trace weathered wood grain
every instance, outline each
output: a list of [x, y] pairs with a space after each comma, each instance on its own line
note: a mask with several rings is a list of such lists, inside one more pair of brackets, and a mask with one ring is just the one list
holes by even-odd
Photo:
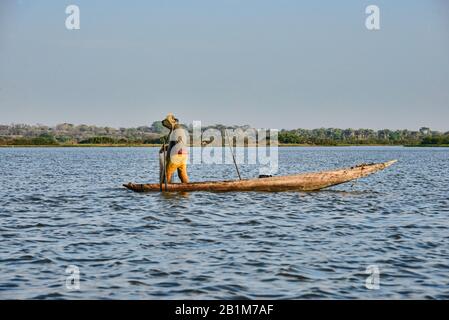
[[[166, 192], [182, 192], [199, 191], [220, 192], [243, 191], [263, 191], [274, 192], [294, 190], [303, 191], [312, 191], [321, 189], [358, 179], [386, 168], [398, 161], [395, 160], [383, 163], [371, 164], [362, 164], [350, 168], [312, 173], [308, 173], [284, 176], [241, 180], [221, 181], [211, 181], [187, 183], [186, 184], [176, 183], [168, 184]], [[129, 183], [122, 185], [132, 191], [141, 192], [160, 192], [160, 183], [140, 184]]]

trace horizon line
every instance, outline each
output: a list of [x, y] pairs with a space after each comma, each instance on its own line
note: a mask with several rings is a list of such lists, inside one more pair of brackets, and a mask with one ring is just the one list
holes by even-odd
[[[433, 130], [431, 126], [422, 125], [417, 129], [401, 128], [403, 129], [393, 129], [385, 127], [380, 129], [375, 128], [363, 127], [320, 127], [308, 128], [304, 127], [286, 128], [268, 128], [262, 127], [257, 129], [278, 130], [284, 130], [288, 131], [301, 129], [306, 130], [329, 129], [337, 129], [346, 130], [350, 129], [355, 130], [367, 130], [380, 131], [384, 130], [397, 131], [419, 131], [422, 129], [429, 129], [430, 131], [437, 132], [447, 133], [449, 130]], [[12, 126], [16, 125], [35, 126], [43, 126], [51, 128], [66, 124], [76, 126], [89, 126], [107, 128], [119, 129], [123, 128], [127, 129], [132, 128], [146, 127], [150, 127], [153, 122], [161, 122], [161, 120], [155, 120], [148, 124], [133, 126], [116, 126], [102, 125], [83, 123], [76, 123], [64, 122], [58, 123], [51, 125], [40, 123], [31, 124], [27, 123], [19, 122], [15, 123], [13, 122], [8, 124], [0, 123], [0, 126]], [[234, 127], [243, 127], [247, 126], [254, 129], [257, 127], [246, 124], [241, 125], [237, 124], [231, 124], [233, 125], [219, 123], [211, 124], [204, 124], [200, 124], [205, 127], [224, 126], [229, 128]], [[179, 123], [182, 125], [188, 125], [185, 123]], [[194, 121], [200, 121], [199, 119]]]

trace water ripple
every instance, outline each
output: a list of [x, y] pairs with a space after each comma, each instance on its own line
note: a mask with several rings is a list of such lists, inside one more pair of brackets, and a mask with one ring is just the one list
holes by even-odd
[[[399, 158], [398, 163], [391, 169], [350, 184], [319, 192], [251, 193], [231, 193], [135, 194], [120, 187], [121, 183], [129, 181], [147, 181], [158, 174], [157, 149], [139, 148], [34, 148], [0, 149], [0, 208], [0, 299], [143, 299], [256, 299], [354, 299], [358, 298], [381, 299], [413, 298], [448, 299], [449, 247], [448, 225], [449, 205], [449, 149], [377, 148], [281, 148], [280, 153], [280, 174], [320, 170], [348, 166], [361, 162], [378, 162]], [[192, 180], [228, 178], [233, 172], [231, 166], [205, 166], [192, 165], [189, 169]], [[66, 285], [66, 267], [76, 264], [80, 272], [80, 290], [67, 290]], [[373, 265], [380, 269], [380, 290], [366, 290], [366, 268]], [[247, 177], [257, 176], [257, 167], [241, 166], [242, 174]]]

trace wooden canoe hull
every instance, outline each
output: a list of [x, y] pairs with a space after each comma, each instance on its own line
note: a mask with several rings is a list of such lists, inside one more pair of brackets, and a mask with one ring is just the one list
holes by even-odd
[[[289, 191], [295, 190], [300, 191], [313, 191], [337, 185], [364, 177], [371, 174], [382, 170], [394, 164], [395, 160], [383, 163], [371, 164], [364, 164], [349, 168], [336, 170], [275, 177], [250, 179], [240, 180], [224, 181], [196, 182], [183, 184], [179, 183], [168, 184], [167, 191], [163, 185], [163, 191], [172, 192], [187, 192], [196, 191], [219, 192], [248, 191], [266, 191], [270, 192]], [[146, 184], [139, 184], [130, 183], [122, 185], [132, 191], [141, 192], [160, 192], [160, 186], [158, 183]]]

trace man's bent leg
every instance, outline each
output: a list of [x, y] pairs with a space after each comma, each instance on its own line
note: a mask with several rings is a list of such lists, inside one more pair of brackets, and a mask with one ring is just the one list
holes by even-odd
[[178, 175], [182, 183], [188, 183], [189, 181], [189, 179], [187, 173], [187, 165], [185, 164], [181, 165], [183, 166], [178, 167], [177, 171], [178, 173]]
[[171, 179], [177, 168], [178, 167], [174, 164], [170, 162], [169, 162], [167, 166], [166, 177], [167, 175], [167, 183], [171, 183]]

